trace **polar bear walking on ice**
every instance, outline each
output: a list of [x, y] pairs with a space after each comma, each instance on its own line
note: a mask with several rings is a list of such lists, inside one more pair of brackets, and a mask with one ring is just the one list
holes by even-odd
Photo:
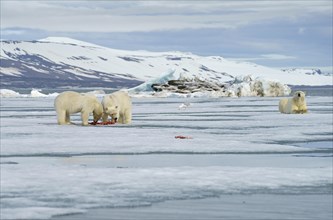
[[108, 116], [111, 116], [111, 122], [123, 124], [130, 124], [132, 121], [132, 102], [130, 97], [126, 92], [122, 91], [118, 91], [104, 96], [102, 103], [104, 112], [102, 117], [103, 121], [103, 122], [107, 122], [108, 118]]
[[307, 107], [305, 99], [305, 93], [301, 91], [297, 91], [293, 94], [295, 95], [291, 98], [284, 98], [280, 100], [279, 105], [279, 110], [281, 113], [290, 114], [300, 114], [307, 113]]
[[82, 94], [72, 91], [67, 91], [62, 93], [57, 96], [54, 102], [54, 106], [57, 113], [57, 120], [59, 125], [65, 125], [70, 124], [70, 114], [81, 112], [82, 125], [88, 125], [89, 116], [92, 112], [95, 124], [102, 116], [103, 112], [103, 108], [101, 104], [97, 98], [93, 95], [86, 94]]

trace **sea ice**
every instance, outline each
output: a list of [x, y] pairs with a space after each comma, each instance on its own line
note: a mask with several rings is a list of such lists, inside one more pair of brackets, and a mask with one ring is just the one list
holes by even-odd
[[[63, 126], [57, 125], [53, 103], [54, 97], [20, 97], [1, 99], [1, 219], [32, 218], [46, 219], [58, 214], [85, 212], [88, 208], [105, 207], [128, 207], [148, 205], [167, 200], [203, 198], [233, 193], [293, 193], [297, 194], [318, 193], [328, 194], [332, 192], [332, 147], [323, 145], [316, 147], [299, 146], [299, 143], [311, 142], [332, 141], [332, 97], [307, 97], [309, 113], [300, 115], [285, 115], [278, 112], [278, 98], [271, 97], [253, 98], [249, 97], [237, 98], [198, 98], [194, 99], [174, 98], [133, 98], [133, 121], [132, 125], [80, 126], [80, 114], [72, 116], [75, 125]], [[150, 155], [152, 159], [150, 164], [145, 160], [136, 159], [137, 163], [127, 162], [133, 155], [138, 158]], [[177, 108], [184, 102], [192, 103], [190, 107], [181, 111]], [[210, 160], [207, 155], [225, 155], [219, 160]], [[191, 136], [193, 139], [175, 139], [177, 135]], [[315, 157], [303, 157], [304, 153]], [[176, 159], [175, 155], [186, 155]], [[168, 162], [155, 162], [163, 160]]]

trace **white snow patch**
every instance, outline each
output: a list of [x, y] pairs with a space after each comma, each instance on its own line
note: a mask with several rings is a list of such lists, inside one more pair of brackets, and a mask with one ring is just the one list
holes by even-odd
[[101, 47], [101, 46], [94, 44], [93, 44], [86, 42], [74, 39], [65, 37], [48, 37], [46, 38], [37, 40], [40, 42], [50, 42], [55, 43], [68, 44], [72, 44], [81, 46], [96, 47]]
[[0, 89], [0, 96], [1, 98], [12, 97], [19, 97], [20, 95], [19, 93], [12, 90], [6, 89]]
[[18, 68], [11, 67], [7, 68], [9, 67], [1, 67], [0, 70], [1, 73], [6, 75], [13, 76], [21, 76], [22, 74]]

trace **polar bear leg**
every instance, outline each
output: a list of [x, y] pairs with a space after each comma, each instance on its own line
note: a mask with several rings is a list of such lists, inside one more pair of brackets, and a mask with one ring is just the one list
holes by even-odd
[[298, 110], [297, 113], [300, 114], [304, 114], [308, 112], [306, 106], [301, 106], [297, 108], [299, 109]]
[[303, 109], [299, 110], [300, 114], [304, 114], [308, 112], [307, 109]]
[[128, 124], [132, 122], [132, 113], [130, 109], [127, 109], [124, 114], [125, 114], [125, 122], [123, 123]]
[[90, 112], [84, 111], [82, 112], [81, 113], [82, 125], [84, 125], [84, 126], [88, 125], [89, 113]]
[[70, 124], [70, 115], [68, 111], [66, 111], [65, 116], [65, 120], [66, 124]]
[[290, 112], [288, 113], [292, 114], [296, 114], [300, 113], [300, 112], [297, 106], [293, 105], [293, 103], [291, 100], [290, 103], [288, 107], [290, 108]]
[[126, 110], [121, 114], [119, 114], [118, 123], [125, 124], [130, 124], [132, 120], [131, 112], [132, 111], [128, 109]]
[[65, 119], [67, 119], [66, 116], [67, 115], [65, 110], [58, 110], [57, 113], [57, 120], [59, 125], [65, 125], [70, 123]]
[[121, 124], [124, 124], [125, 123], [124, 116], [123, 114], [119, 114], [118, 119], [117, 117], [117, 122]]
[[286, 109], [288, 101], [288, 99], [281, 99], [279, 103], [279, 111], [282, 113], [287, 113]]
[[102, 121], [105, 122], [107, 122], [108, 118], [108, 114], [107, 113], [103, 113], [102, 117]]

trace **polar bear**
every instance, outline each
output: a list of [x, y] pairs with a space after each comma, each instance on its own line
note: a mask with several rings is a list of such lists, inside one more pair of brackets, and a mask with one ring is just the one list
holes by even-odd
[[82, 94], [72, 91], [67, 91], [59, 94], [56, 98], [54, 102], [54, 106], [57, 113], [58, 124], [61, 125], [71, 124], [70, 121], [70, 114], [81, 112], [82, 125], [88, 125], [88, 121], [90, 113], [93, 113], [94, 122], [96, 123], [102, 116], [103, 112], [103, 108], [101, 104], [97, 98], [93, 95], [86, 94]]
[[131, 123], [132, 119], [132, 102], [130, 97], [126, 92], [122, 91], [118, 91], [104, 96], [102, 103], [104, 112], [102, 117], [103, 121], [103, 122], [107, 122], [108, 118], [108, 116], [111, 116], [111, 122], [117, 122], [123, 124], [127, 124]]
[[284, 98], [280, 100], [279, 105], [279, 110], [281, 113], [290, 114], [300, 114], [307, 113], [307, 107], [305, 99], [305, 93], [301, 91], [296, 91], [293, 96], [292, 98]]

